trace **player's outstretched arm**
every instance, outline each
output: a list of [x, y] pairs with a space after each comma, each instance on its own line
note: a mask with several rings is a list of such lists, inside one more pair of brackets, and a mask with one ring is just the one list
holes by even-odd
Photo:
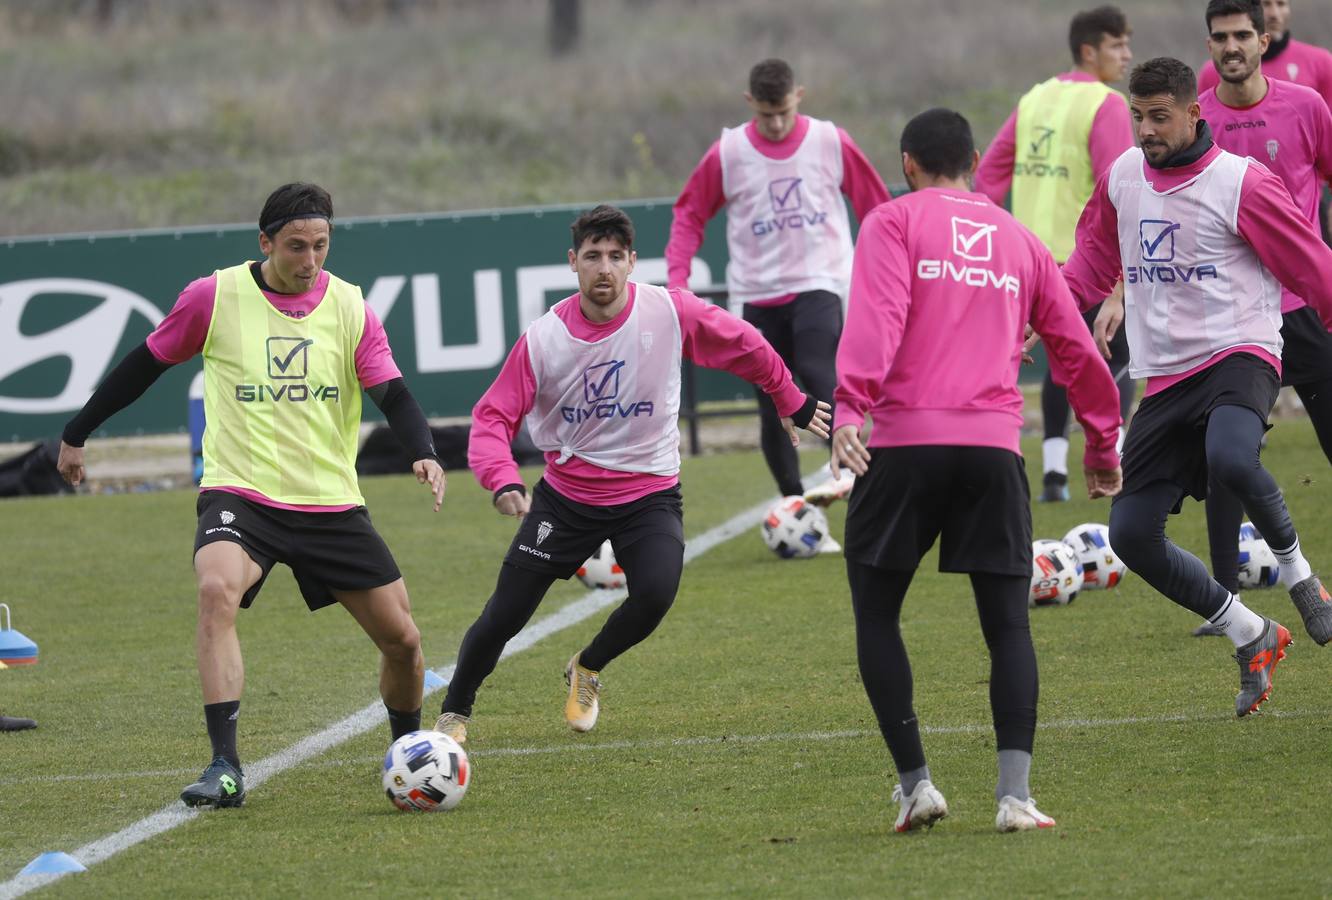
[[419, 459], [413, 463], [413, 472], [419, 483], [428, 484], [434, 497], [433, 511], [438, 512], [442, 505], [446, 488], [446, 477], [444, 471], [436, 459], [432, 458]]
[[831, 418], [831, 405], [824, 401], [819, 401], [807, 396], [806, 404], [790, 416], [781, 418], [782, 426], [790, 438], [793, 446], [799, 446], [799, 436], [796, 428], [803, 428], [821, 438], [829, 437]]
[[860, 438], [860, 428], [856, 425], [849, 424], [838, 427], [832, 436], [832, 452], [830, 462], [830, 470], [834, 480], [841, 478], [841, 468], [845, 467], [858, 476], [867, 474], [870, 455]]
[[64, 480], [71, 485], [77, 487], [86, 477], [84, 462], [84, 447], [74, 447], [61, 440], [57, 464], [58, 471]]
[[441, 509], [447, 481], [444, 472], [438, 461], [432, 433], [423, 411], [407, 387], [402, 376], [366, 388], [366, 392], [384, 415], [390, 428], [414, 460], [413, 472], [419, 483], [428, 484], [434, 496], [434, 511]]
[[493, 502], [495, 507], [500, 514], [520, 518], [524, 517], [530, 510], [531, 500], [522, 484], [507, 485], [497, 492]]
[[1103, 302], [1097, 314], [1093, 327], [1093, 333], [1097, 347], [1105, 359], [1110, 360], [1112, 356], [1111, 344], [1124, 322], [1124, 288], [1121, 281], [1115, 289]]

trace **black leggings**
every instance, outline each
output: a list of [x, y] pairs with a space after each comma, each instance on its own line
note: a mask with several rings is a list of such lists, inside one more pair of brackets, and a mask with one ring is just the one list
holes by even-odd
[[[1110, 514], [1110, 543], [1127, 566], [1166, 597], [1201, 616], [1210, 618], [1220, 610], [1232, 589], [1211, 578], [1201, 560], [1173, 544], [1165, 535], [1166, 518], [1184, 496], [1184, 488], [1160, 479], [1130, 494], [1116, 497]], [[1259, 448], [1265, 422], [1249, 408], [1228, 405], [1215, 408], [1208, 419], [1205, 442], [1209, 480], [1220, 484], [1241, 502], [1253, 522], [1274, 548], [1285, 548], [1295, 544], [1295, 532], [1279, 488], [1259, 461]], [[1229, 532], [1230, 544], [1237, 545], [1238, 518]], [[1219, 542], [1219, 534], [1209, 513], [1209, 527]]]
[[[800, 295], [787, 304], [774, 307], [744, 306], [744, 319], [756, 327], [777, 352], [807, 393], [819, 400], [831, 403], [836, 382], [835, 361], [842, 324], [841, 300], [834, 294], [826, 291], [812, 291]], [[781, 418], [771, 398], [760, 389], [756, 389], [760, 416], [760, 445], [766, 462], [783, 496], [803, 494], [798, 454], [781, 424]]]
[[[616, 551], [616, 559], [625, 572], [630, 596], [612, 613], [597, 635], [580, 654], [580, 664], [596, 672], [653, 632], [672, 604], [678, 589], [683, 566], [683, 547], [673, 535], [650, 534]], [[470, 716], [478, 688], [495, 668], [506, 643], [526, 625], [554, 581], [554, 576], [534, 572], [505, 563], [501, 567], [496, 588], [479, 617], [464, 636], [453, 676], [441, 710]]]
[[[1209, 471], [1208, 495], [1206, 501], [1206, 514], [1213, 578], [1233, 593], [1239, 591], [1238, 576], [1239, 556], [1237, 536], [1244, 513], [1244, 507], [1239, 498], [1229, 490]], [[1305, 407], [1326, 457], [1332, 463], [1332, 380], [1310, 384], [1297, 385], [1293, 387]]]
[[[862, 680], [898, 772], [914, 771], [926, 763], [913, 703], [913, 677], [899, 625], [902, 605], [914, 573], [882, 569], [848, 560], [847, 566], [856, 625], [857, 655]], [[990, 699], [998, 749], [1031, 752], [1033, 747], [1038, 693], [1038, 673], [1028, 616], [1028, 577], [974, 573], [970, 575], [982, 629], [991, 658]]]

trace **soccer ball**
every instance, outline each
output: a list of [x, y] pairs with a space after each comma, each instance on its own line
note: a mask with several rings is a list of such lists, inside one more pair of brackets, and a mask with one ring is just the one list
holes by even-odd
[[407, 733], [394, 741], [384, 758], [382, 783], [389, 800], [401, 810], [443, 811], [455, 808], [463, 798], [470, 783], [470, 767], [466, 753], [453, 738], [431, 729]]
[[1075, 599], [1084, 579], [1083, 569], [1073, 549], [1061, 541], [1043, 539], [1033, 542], [1033, 570], [1029, 594], [1029, 607], [1065, 605]]
[[1072, 548], [1083, 569], [1084, 574], [1083, 589], [1105, 589], [1115, 587], [1125, 576], [1127, 568], [1110, 546], [1108, 526], [1095, 523], [1085, 523], [1070, 530], [1063, 538], [1063, 542]]
[[784, 559], [812, 557], [818, 553], [828, 533], [828, 524], [824, 512], [798, 495], [784, 497], [768, 510], [761, 527], [762, 536], [767, 547]]
[[1251, 522], [1242, 522], [1239, 533], [1239, 559], [1238, 582], [1240, 587], [1245, 589], [1271, 587], [1275, 585], [1279, 578], [1279, 564], [1269, 546]]
[[626, 577], [623, 570], [616, 561], [610, 540], [606, 540], [576, 572], [577, 577], [589, 588], [615, 589], [626, 587], [627, 582]]

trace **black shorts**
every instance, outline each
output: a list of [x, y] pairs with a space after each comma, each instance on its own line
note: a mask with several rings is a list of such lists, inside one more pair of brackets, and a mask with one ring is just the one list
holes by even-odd
[[230, 492], [213, 490], [200, 492], [197, 504], [198, 523], [194, 551], [216, 541], [230, 541], [241, 545], [263, 572], [258, 581], [244, 594], [241, 607], [250, 607], [274, 565], [279, 562], [289, 565], [310, 611], [336, 603], [333, 590], [358, 591], [379, 587], [396, 581], [402, 576], [388, 548], [374, 528], [364, 505], [342, 512], [314, 513], [279, 509], [258, 504]]
[[1230, 405], [1251, 409], [1265, 424], [1279, 391], [1278, 375], [1270, 364], [1251, 354], [1238, 352], [1160, 392], [1144, 398], [1130, 424], [1122, 452], [1123, 495], [1128, 495], [1158, 480], [1171, 481], [1197, 500], [1206, 499], [1208, 478], [1205, 441], [1206, 425], [1211, 412], [1219, 406]]
[[834, 345], [842, 332], [843, 322], [843, 306], [840, 298], [830, 291], [817, 290], [800, 293], [788, 303], [772, 306], [744, 304], [742, 318], [757, 328], [765, 339], [789, 365], [794, 357], [797, 335], [809, 335], [815, 331], [829, 335]]
[[925, 554], [941, 536], [939, 571], [1030, 576], [1032, 565], [1032, 529], [1029, 486], [1022, 457], [1012, 451], [988, 447], [952, 446], [907, 446], [872, 449], [868, 473], [857, 479], [849, 500], [844, 542], [847, 560], [895, 571], [914, 571]]
[[1283, 315], [1281, 334], [1283, 340], [1281, 385], [1288, 386], [1317, 384], [1332, 379], [1332, 338], [1316, 311], [1306, 306]]
[[504, 560], [509, 565], [566, 580], [609, 538], [615, 553], [650, 534], [670, 535], [684, 545], [682, 496], [679, 486], [653, 493], [628, 503], [608, 506], [593, 506], [569, 500], [539, 479], [533, 490], [530, 512], [523, 519]]

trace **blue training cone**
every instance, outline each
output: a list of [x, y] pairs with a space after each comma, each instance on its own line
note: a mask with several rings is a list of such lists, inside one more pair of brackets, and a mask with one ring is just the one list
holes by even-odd
[[37, 644], [11, 627], [9, 606], [0, 602], [0, 610], [3, 614], [4, 624], [0, 631], [0, 663], [7, 667], [21, 665], [36, 664], [38, 656]]
[[41, 853], [18, 873], [22, 876], [45, 874], [53, 874], [86, 871], [86, 867], [72, 856], [64, 852], [56, 851]]
[[424, 675], [424, 688], [428, 691], [432, 691], [447, 684], [445, 679], [437, 673], [430, 669], [426, 669]]

